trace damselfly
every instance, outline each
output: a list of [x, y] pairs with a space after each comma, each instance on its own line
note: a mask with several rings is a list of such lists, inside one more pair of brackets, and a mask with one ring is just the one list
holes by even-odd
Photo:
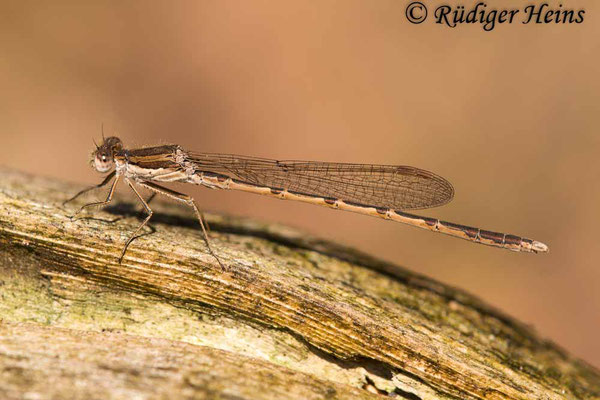
[[295, 200], [387, 219], [482, 244], [523, 252], [548, 252], [548, 247], [540, 242], [509, 234], [494, 232], [407, 213], [406, 210], [424, 209], [443, 205], [452, 199], [454, 192], [452, 185], [445, 179], [428, 171], [408, 166], [377, 165], [302, 161], [282, 161], [237, 155], [189, 152], [176, 145], [168, 145], [135, 149], [124, 149], [121, 140], [116, 137], [108, 137], [92, 154], [91, 164], [98, 172], [110, 174], [98, 185], [83, 190], [67, 201], [71, 201], [87, 191], [104, 186], [112, 181], [106, 200], [85, 205], [74, 215], [88, 207], [105, 205], [111, 202], [118, 181], [122, 179], [127, 183], [144, 207], [148, 215], [125, 243], [119, 262], [124, 256], [129, 245], [149, 220], [153, 213], [149, 206], [136, 189], [136, 184], [156, 193], [165, 195], [192, 207], [199, 221], [209, 252], [221, 263], [211, 248], [202, 214], [191, 197], [159, 185], [155, 182], [180, 182], [196, 184], [215, 189], [234, 189], [289, 200]]

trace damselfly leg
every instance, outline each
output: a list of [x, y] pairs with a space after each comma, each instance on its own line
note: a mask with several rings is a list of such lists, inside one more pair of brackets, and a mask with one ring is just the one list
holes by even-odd
[[153, 211], [135, 188], [129, 179], [126, 178], [125, 180], [142, 204], [144, 208], [148, 215], [147, 216], [142, 223], [130, 236], [126, 242], [119, 258], [119, 264], [121, 264], [123, 258], [130, 243], [136, 238], [138, 233], [147, 223], [153, 215]]
[[[206, 243], [206, 247], [208, 248], [208, 252], [215, 258], [221, 267], [226, 270], [225, 266], [217, 256], [210, 245], [210, 242], [208, 238], [208, 233], [206, 227], [205, 228], [204, 216], [198, 208], [194, 199], [186, 194], [180, 193], [175, 191], [148, 181], [140, 181], [136, 183], [156, 193], [164, 195], [190, 206], [194, 211], [202, 229], [202, 234]], [[150, 217], [148, 217], [137, 230], [136, 233], [144, 226]], [[134, 190], [142, 202], [143, 201], [139, 194]], [[132, 189], [131, 183], [128, 180], [128, 182]], [[126, 247], [122, 253], [125, 254]], [[145, 206], [149, 210], [147, 203]]]
[[96, 185], [93, 186], [82, 190], [69, 199], [63, 202], [62, 204], [63, 206], [74, 200], [80, 196], [92, 190], [94, 190], [102, 187], [106, 185], [115, 175], [116, 171], [114, 171], [107, 175], [106, 177], [100, 184]]
[[[88, 208], [98, 206], [103, 206], [109, 204], [112, 200], [115, 190], [117, 184], [121, 176], [117, 175], [112, 184], [110, 188], [109, 192], [105, 201], [89, 203], [81, 207], [71, 218], [72, 219], [74, 218], [85, 209]], [[107, 182], [103, 182], [98, 186], [104, 186]], [[93, 188], [87, 189], [83, 192], [96, 188], [97, 187], [91, 187]]]
[[[204, 216], [204, 214], [201, 210], [200, 213], [200, 218], [204, 223], [205, 229], [208, 234], [211, 230], [209, 225], [208, 222]], [[149, 205], [152, 200], [156, 197], [157, 192], [153, 191], [148, 199], [147, 201], [146, 199], [146, 204], [148, 204]]]
[[[129, 179], [125, 178], [126, 182], [139, 200], [147, 214], [146, 218], [130, 236], [126, 242], [119, 258], [120, 265], [131, 242], [138, 237], [140, 230], [146, 225], [153, 215], [153, 210], [150, 208], [148, 203], [152, 201], [157, 194], [162, 194], [169, 197], [186, 204], [192, 207], [202, 229], [204, 239], [209, 252], [217, 261], [222, 268], [226, 269], [224, 265], [214, 252], [209, 242], [207, 225], [204, 221], [204, 215], [198, 208], [193, 199], [189, 196], [149, 182], [135, 182], [152, 191], [152, 195], [145, 201], [133, 184]], [[108, 205], [112, 200], [116, 186], [121, 177], [117, 175], [110, 188], [109, 192], [105, 201], [89, 203], [81, 207], [71, 218], [72, 219], [76, 217], [82, 211], [87, 208]], [[114, 171], [100, 184], [83, 190], [62, 204], [66, 204], [83, 194], [89, 191], [106, 185], [115, 175]]]

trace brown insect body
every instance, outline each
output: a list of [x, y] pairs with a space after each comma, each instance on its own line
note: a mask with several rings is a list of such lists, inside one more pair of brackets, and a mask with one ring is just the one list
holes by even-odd
[[451, 184], [440, 176], [424, 170], [407, 166], [333, 163], [289, 160], [283, 161], [227, 154], [199, 153], [187, 152], [177, 145], [167, 145], [128, 150], [123, 148], [121, 140], [116, 137], [108, 137], [94, 151], [92, 165], [98, 172], [107, 172], [115, 168], [99, 186], [103, 186], [115, 177], [106, 201], [89, 205], [103, 205], [110, 202], [117, 182], [122, 176], [141, 201], [149, 215], [126, 243], [122, 256], [130, 243], [152, 215], [152, 211], [136, 190], [135, 184], [185, 203], [193, 208], [201, 224], [209, 250], [212, 254], [200, 212], [191, 197], [160, 186], [153, 182], [181, 182], [201, 185], [211, 188], [239, 190], [287, 200], [295, 200], [395, 221], [474, 242], [521, 252], [548, 252], [548, 247], [543, 243], [514, 235], [485, 230], [407, 213], [406, 210], [429, 208], [445, 204], [452, 199], [454, 192]]

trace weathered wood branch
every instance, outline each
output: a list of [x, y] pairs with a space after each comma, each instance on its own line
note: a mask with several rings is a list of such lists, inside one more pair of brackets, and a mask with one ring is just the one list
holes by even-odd
[[19, 399], [32, 389], [38, 398], [125, 398], [133, 392], [149, 397], [194, 397], [283, 398], [328, 398], [369, 397], [390, 392], [409, 399], [563, 399], [600, 397], [600, 372], [571, 357], [550, 342], [538, 338], [533, 331], [465, 293], [343, 247], [320, 240], [285, 227], [218, 215], [207, 214], [213, 247], [228, 269], [224, 271], [207, 252], [195, 220], [184, 207], [157, 202], [151, 228], [131, 245], [121, 265], [117, 262], [124, 242], [141, 221], [133, 200], [115, 199], [115, 206], [89, 213], [74, 221], [68, 217], [91, 196], [65, 207], [60, 204], [79, 187], [0, 168], [0, 392]]
[[[365, 390], [324, 380], [271, 363], [204, 346], [195, 346], [181, 342], [147, 338], [107, 332], [102, 333], [77, 331], [58, 328], [49, 329], [35, 324], [0, 324], [0, 358], [3, 400], [15, 399], [32, 398], [72, 399], [109, 399], [113, 398], [134, 399], [151, 397], [165, 399], [197, 398], [254, 399], [317, 399], [338, 397], [364, 399], [378, 398]], [[74, 383], [80, 383], [79, 387], [73, 390]]]

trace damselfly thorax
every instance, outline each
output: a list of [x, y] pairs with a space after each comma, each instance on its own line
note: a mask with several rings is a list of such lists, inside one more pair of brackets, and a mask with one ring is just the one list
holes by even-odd
[[422, 169], [406, 166], [338, 163], [290, 160], [282, 161], [253, 157], [225, 154], [188, 152], [177, 145], [167, 145], [137, 149], [124, 149], [118, 137], [108, 137], [93, 153], [92, 165], [98, 172], [108, 172], [112, 170], [101, 184], [77, 193], [70, 201], [90, 190], [112, 182], [106, 201], [84, 205], [76, 214], [87, 207], [108, 204], [111, 200], [117, 183], [121, 178], [125, 180], [146, 209], [148, 216], [126, 242], [120, 260], [124, 256], [128, 246], [152, 215], [152, 210], [136, 190], [135, 186], [142, 186], [156, 193], [165, 195], [192, 207], [200, 223], [209, 252], [221, 263], [211, 249], [201, 213], [192, 198], [159, 185], [155, 182], [178, 182], [195, 184], [215, 189], [234, 189], [289, 200], [294, 200], [372, 216], [402, 223], [464, 239], [473, 242], [523, 252], [548, 252], [548, 247], [543, 243], [511, 234], [495, 232], [411, 214], [405, 211], [440, 206], [450, 201], [454, 193], [452, 185], [442, 177]]

